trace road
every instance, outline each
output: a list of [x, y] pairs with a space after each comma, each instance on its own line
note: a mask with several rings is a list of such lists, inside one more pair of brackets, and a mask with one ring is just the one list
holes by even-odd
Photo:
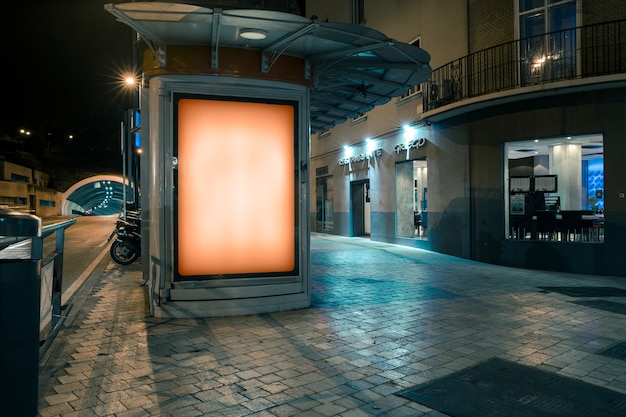
[[[88, 216], [76, 218], [76, 223], [65, 230], [62, 291], [62, 303], [64, 304], [98, 265], [111, 259], [108, 251], [110, 243], [106, 241], [115, 227], [115, 217], [107, 217]], [[55, 240], [55, 233], [44, 240], [44, 256], [54, 250]], [[43, 224], [46, 225], [67, 219], [44, 219]]]

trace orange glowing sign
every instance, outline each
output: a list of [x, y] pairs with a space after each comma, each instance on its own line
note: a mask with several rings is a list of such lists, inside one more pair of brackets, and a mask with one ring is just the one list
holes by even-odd
[[191, 98], [180, 98], [177, 109], [177, 157], [178, 161], [177, 202], [177, 242], [176, 257], [178, 273], [182, 276], [285, 273], [296, 269], [295, 222], [296, 211], [295, 192], [294, 107], [286, 104], [229, 101]]

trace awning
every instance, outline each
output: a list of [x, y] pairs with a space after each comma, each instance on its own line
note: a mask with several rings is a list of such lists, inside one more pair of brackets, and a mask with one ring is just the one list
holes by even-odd
[[[426, 81], [431, 76], [430, 55], [421, 48], [391, 39], [379, 32], [364, 26], [320, 21], [288, 13], [264, 10], [229, 10], [213, 9], [191, 4], [160, 2], [134, 2], [130, 3], [104, 5], [106, 10], [137, 32], [159, 59], [163, 59], [168, 45], [205, 45], [215, 51], [222, 47], [259, 50], [263, 54], [262, 70], [267, 71], [280, 56], [287, 55], [306, 59], [313, 86], [311, 93], [310, 114], [311, 130], [315, 132], [330, 128], [403, 94], [412, 86]], [[256, 39], [247, 39], [242, 36], [246, 31], [258, 35]], [[214, 64], [219, 66], [214, 53]]]

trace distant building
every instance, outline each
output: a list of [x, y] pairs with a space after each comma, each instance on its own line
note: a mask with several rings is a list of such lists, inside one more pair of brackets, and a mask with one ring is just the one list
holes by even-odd
[[48, 189], [49, 175], [43, 172], [9, 162], [0, 160], [0, 208], [5, 208], [17, 210], [33, 214], [42, 217], [56, 216], [60, 214], [61, 198], [61, 193], [55, 190]]
[[[401, 42], [417, 44], [430, 53], [433, 74], [425, 84], [407, 87], [405, 96], [360, 115], [339, 101], [332, 112], [345, 115], [343, 124], [312, 118], [310, 179], [311, 187], [311, 231], [352, 236], [422, 248], [473, 260], [515, 267], [626, 276], [626, 208], [624, 167], [626, 127], [626, 2], [619, 0], [506, 1], [498, 0], [423, 0], [384, 2], [373, 0], [321, 1], [307, 2], [307, 15], [329, 21], [362, 24]], [[369, 97], [368, 87], [365, 83], [358, 92]]]

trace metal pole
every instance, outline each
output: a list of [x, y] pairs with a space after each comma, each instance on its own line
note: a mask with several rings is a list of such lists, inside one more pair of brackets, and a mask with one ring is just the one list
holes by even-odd
[[123, 202], [122, 207], [123, 213], [123, 217], [126, 218], [126, 154], [125, 139], [124, 141], [125, 135], [125, 128], [123, 120], [121, 123], [120, 137], [121, 141], [121, 148], [123, 167], [123, 174], [122, 178], [123, 186]]

